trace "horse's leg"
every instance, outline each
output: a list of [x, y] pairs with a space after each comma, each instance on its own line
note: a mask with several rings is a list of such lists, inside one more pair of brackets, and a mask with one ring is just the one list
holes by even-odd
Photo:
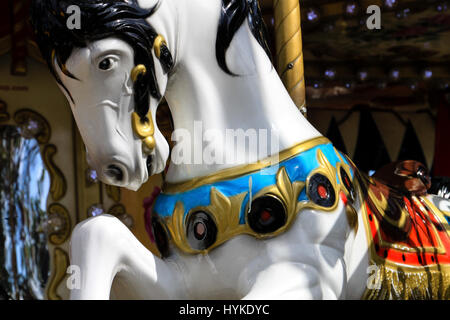
[[258, 272], [254, 280], [250, 280], [253, 284], [249, 292], [243, 299], [246, 300], [258, 300], [265, 299], [269, 300], [286, 299], [322, 299], [318, 275], [316, 270], [310, 266], [298, 263], [285, 262], [272, 265], [266, 269]]
[[345, 299], [346, 293], [347, 273], [345, 259], [345, 247], [349, 238], [350, 230], [344, 210], [344, 206], [340, 203], [334, 211], [325, 213], [314, 210], [305, 210], [301, 212], [295, 222], [288, 231], [274, 238], [264, 241], [265, 250], [260, 253], [258, 260], [252, 262], [241, 275], [240, 282], [240, 291], [244, 299]]
[[337, 299], [341, 298], [344, 290], [343, 285], [346, 282], [344, 266], [341, 259], [337, 259], [336, 264], [332, 266], [324, 263], [320, 265], [308, 264], [300, 262], [282, 262], [276, 263], [262, 270], [252, 272], [254, 276], [247, 279], [248, 283], [252, 284], [250, 289], [243, 299], [250, 300], [255, 300], [266, 299], [270, 300], [281, 299]]
[[85, 221], [76, 226], [73, 232], [71, 242], [71, 264], [80, 267], [81, 289], [71, 289], [71, 299], [109, 299], [112, 284], [116, 275], [126, 285], [121, 288], [121, 296], [129, 294], [134, 298], [149, 299], [171, 299], [182, 298], [182, 281], [178, 281], [177, 273], [164, 261], [156, 257], [139, 242], [123, 223], [113, 216], [103, 215]]

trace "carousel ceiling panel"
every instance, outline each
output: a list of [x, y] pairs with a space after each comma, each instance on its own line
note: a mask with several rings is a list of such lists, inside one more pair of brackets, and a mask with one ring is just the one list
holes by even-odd
[[[332, 61], [354, 60], [369, 61], [397, 61], [424, 60], [436, 62], [450, 61], [450, 48], [448, 44], [450, 40], [450, 8], [439, 7], [439, 1], [382, 1], [378, 0], [362, 1], [318, 1], [305, 0], [300, 2], [302, 6], [302, 20], [305, 60], [319, 60], [328, 59]], [[365, 9], [371, 4], [378, 4], [381, 8], [381, 30], [369, 30], [366, 25], [367, 14]], [[354, 3], [356, 7], [355, 12], [350, 15], [344, 10], [349, 3]], [[390, 8], [383, 4], [387, 2], [399, 2], [395, 8]], [[317, 20], [312, 22], [311, 9], [318, 14]]]
[[[450, 87], [450, 7], [449, 1], [394, 0], [300, 0], [302, 11], [302, 33], [308, 108], [317, 108], [331, 107], [348, 109], [358, 103], [367, 103], [373, 106], [391, 107], [427, 105], [425, 93]], [[378, 5], [381, 9], [381, 30], [371, 30], [367, 29], [366, 20], [370, 15], [366, 11], [370, 5]]]

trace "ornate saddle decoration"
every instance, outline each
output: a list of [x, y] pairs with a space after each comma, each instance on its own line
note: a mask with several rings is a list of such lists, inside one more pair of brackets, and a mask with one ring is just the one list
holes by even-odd
[[409, 188], [410, 192], [403, 188], [394, 188], [382, 183], [375, 178], [366, 177], [354, 168], [362, 206], [361, 210], [368, 238], [369, 258], [369, 265], [377, 265], [374, 282], [379, 284], [372, 289], [367, 289], [364, 295], [364, 299], [450, 299], [450, 243], [450, 231], [449, 224], [450, 216], [440, 211], [427, 197], [416, 194], [412, 190], [418, 188]]
[[332, 145], [326, 138], [321, 137], [307, 141], [282, 152], [274, 159], [266, 159], [256, 163], [222, 171], [216, 174], [177, 185], [166, 185], [156, 201], [153, 211], [155, 215], [152, 220], [155, 239], [162, 256], [168, 252], [168, 242], [172, 241], [182, 252], [194, 254], [199, 253], [204, 254], [235, 236], [243, 234], [247, 234], [261, 239], [275, 236], [287, 230], [303, 208], [314, 208], [326, 213], [336, 209], [341, 192], [345, 194], [346, 199], [354, 197], [354, 190], [349, 187], [353, 172], [348, 161]]

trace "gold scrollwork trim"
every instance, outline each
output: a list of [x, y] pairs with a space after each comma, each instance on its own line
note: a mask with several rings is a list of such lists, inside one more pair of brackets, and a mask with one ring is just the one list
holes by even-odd
[[108, 185], [106, 185], [106, 193], [109, 198], [110, 198], [115, 202], [120, 202], [121, 194], [120, 188], [116, 186]]
[[[210, 205], [192, 208], [185, 216], [183, 202], [177, 202], [174, 211], [170, 217], [165, 218], [165, 224], [174, 242], [182, 251], [193, 254], [200, 253], [204, 254], [235, 236], [242, 234], [248, 234], [256, 238], [261, 239], [273, 237], [287, 230], [301, 211], [306, 208], [315, 209], [321, 212], [333, 212], [337, 207], [340, 199], [339, 195], [342, 191], [349, 197], [349, 192], [342, 183], [338, 184], [338, 173], [341, 166], [350, 177], [350, 166], [343, 162], [337, 164], [337, 170], [330, 162], [319, 148], [316, 153], [319, 167], [311, 172], [306, 181], [291, 181], [284, 166], [280, 167], [276, 175], [276, 184], [260, 189], [247, 203], [244, 211], [247, 215], [249, 211], [249, 204], [254, 200], [264, 196], [272, 196], [280, 200], [286, 209], [287, 217], [285, 225], [272, 233], [264, 234], [256, 233], [247, 224], [240, 224], [240, 215], [242, 204], [248, 192], [244, 192], [228, 198], [213, 187], [210, 192]], [[185, 222], [191, 214], [198, 211], [204, 211], [209, 213], [215, 221], [218, 229], [216, 242], [206, 250], [195, 250], [190, 247], [186, 239], [185, 228]], [[299, 195], [305, 188], [308, 195], [310, 178], [318, 172], [329, 179], [335, 193], [335, 201], [331, 207], [322, 207], [308, 200], [298, 201]], [[349, 226], [357, 232], [358, 228], [358, 214], [350, 202], [345, 207]]]
[[51, 128], [47, 120], [43, 116], [36, 112], [32, 110], [28, 109], [22, 109], [17, 111], [14, 115], [14, 119], [17, 124], [21, 126], [26, 125], [29, 120], [33, 120], [37, 122], [39, 126], [39, 131], [34, 138], [38, 141], [39, 144], [45, 144], [49, 142], [51, 134]]
[[138, 65], [132, 69], [131, 74], [130, 76], [133, 82], [135, 82], [137, 81], [139, 76], [144, 75], [147, 73], [147, 70], [145, 66], [141, 64], [139, 65]]
[[[305, 182], [299, 181], [291, 182], [284, 167], [281, 167], [277, 173], [276, 180], [276, 185], [266, 187], [261, 190], [253, 197], [253, 201], [265, 195], [274, 197], [282, 202], [286, 211], [287, 217], [285, 225], [272, 233], [262, 234], [256, 233], [249, 228], [249, 234], [261, 239], [274, 237], [286, 231], [290, 226], [302, 208], [302, 203], [297, 201], [298, 197], [305, 186]], [[245, 211], [248, 215], [250, 200], [246, 206]]]
[[222, 170], [214, 174], [203, 177], [195, 178], [188, 181], [176, 184], [172, 184], [166, 183], [163, 187], [164, 193], [169, 194], [184, 192], [207, 184], [211, 184], [219, 181], [232, 179], [243, 175], [252, 173], [260, 170], [288, 159], [300, 153], [308, 150], [322, 144], [326, 144], [331, 142], [325, 137], [321, 136], [321, 137], [314, 138], [298, 144], [288, 149], [283, 150], [278, 154], [272, 157], [267, 158], [251, 164], [244, 165]]
[[155, 38], [153, 47], [154, 49], [155, 55], [159, 60], [161, 53], [161, 46], [163, 45], [167, 46], [167, 44], [165, 38], [161, 35], [159, 35]]
[[146, 116], [147, 120], [143, 122], [139, 115], [135, 112], [132, 113], [132, 124], [133, 130], [143, 142], [144, 144], [150, 151], [154, 149], [156, 145], [156, 141], [154, 137], [155, 131], [151, 112], [150, 110]]
[[44, 158], [44, 162], [46, 166], [50, 173], [51, 179], [51, 183], [50, 192], [54, 201], [58, 201], [65, 195], [67, 188], [66, 181], [63, 174], [59, 168], [55, 164], [52, 157], [56, 154], [57, 150], [56, 146], [49, 144], [51, 145], [46, 145], [43, 151]]
[[336, 170], [330, 163], [326, 157], [319, 148], [316, 155], [318, 161], [320, 165], [317, 169], [313, 170], [309, 175], [306, 181], [306, 193], [310, 195], [310, 180], [314, 175], [318, 173], [323, 175], [328, 178], [335, 192], [335, 200], [334, 204], [330, 207], [323, 207], [318, 205], [311, 201], [307, 201], [303, 203], [302, 207], [306, 207], [323, 211], [327, 211], [329, 212], [335, 210], [338, 204], [339, 200], [339, 190], [337, 185], [336, 176]]
[[54, 203], [49, 206], [47, 210], [49, 215], [53, 214], [58, 216], [62, 223], [61, 230], [51, 233], [49, 237], [49, 241], [54, 245], [60, 245], [66, 241], [69, 237], [71, 232], [71, 221], [69, 213], [67, 209], [63, 205], [56, 203]]
[[211, 198], [211, 204], [206, 207], [197, 207], [191, 210], [186, 217], [186, 222], [188, 219], [190, 214], [199, 210], [207, 212], [212, 216], [216, 223], [218, 229], [216, 242], [211, 247], [206, 250], [202, 251], [202, 253], [206, 253], [216, 247], [238, 234], [246, 233], [250, 232], [248, 226], [239, 224], [239, 216], [241, 205], [247, 193], [247, 191], [229, 198], [225, 196], [215, 188], [212, 188], [210, 196]]
[[349, 224], [350, 228], [354, 230], [356, 235], [359, 227], [358, 222], [358, 214], [356, 210], [353, 205], [356, 200], [353, 198], [355, 194], [350, 194], [350, 191], [344, 186], [344, 182], [341, 175], [341, 169], [345, 171], [348, 177], [351, 177], [350, 170], [350, 165], [346, 164], [338, 151], [334, 147], [334, 150], [341, 162], [336, 163], [336, 171], [338, 175], [340, 182], [341, 186], [340, 191], [344, 193], [348, 200], [350, 199], [345, 206], [345, 210], [348, 224]]
[[172, 240], [177, 246], [179, 248], [185, 252], [190, 253], [197, 253], [193, 250], [188, 245], [185, 232], [184, 221], [184, 206], [182, 202], [178, 201], [175, 206], [174, 210], [171, 216], [165, 218], [165, 225], [169, 234], [170, 234]]
[[61, 296], [57, 293], [57, 289], [60, 284], [66, 276], [66, 272], [69, 265], [69, 257], [67, 253], [63, 250], [59, 248], [55, 248], [54, 251], [53, 260], [54, 268], [54, 272], [51, 278], [48, 286], [47, 295], [49, 300], [62, 300]]
[[[173, 214], [166, 218], [166, 225], [172, 239], [178, 248], [187, 253], [198, 254], [198, 253], [205, 254], [226, 241], [237, 235], [244, 234], [248, 234], [260, 239], [273, 237], [285, 231], [292, 223], [297, 215], [299, 207], [297, 204], [297, 199], [301, 191], [304, 187], [304, 182], [291, 182], [283, 166], [278, 170], [276, 185], [267, 187], [259, 191], [250, 201], [267, 194], [282, 200], [287, 212], [287, 220], [284, 226], [272, 233], [266, 234], [260, 234], [255, 232], [246, 224], [240, 224], [240, 214], [242, 203], [248, 192], [244, 192], [228, 198], [215, 188], [211, 188], [210, 199], [210, 205], [205, 207], [197, 207], [192, 210], [184, 217], [184, 207], [182, 202], [177, 202]], [[201, 210], [209, 213], [215, 221], [218, 229], [216, 242], [212, 246], [205, 250], [195, 250], [190, 247], [186, 238], [186, 229], [185, 222], [189, 215], [200, 210]], [[248, 206], [245, 211], [248, 212]]]
[[[239, 225], [239, 210], [242, 202], [246, 194], [246, 192], [233, 197], [227, 198], [214, 188], [211, 188], [211, 204], [206, 207], [198, 207], [192, 210], [184, 218], [184, 207], [182, 202], [177, 202], [172, 216], [167, 218], [165, 223], [173, 241], [179, 249], [187, 253], [196, 254], [200, 253], [205, 254], [233, 236], [238, 233], [245, 233], [248, 227], [245, 225]], [[218, 230], [217, 238], [215, 243], [211, 247], [206, 250], [195, 250], [190, 247], [186, 238], [186, 229], [185, 224], [186, 218], [195, 211], [202, 210], [208, 212], [215, 220]]]

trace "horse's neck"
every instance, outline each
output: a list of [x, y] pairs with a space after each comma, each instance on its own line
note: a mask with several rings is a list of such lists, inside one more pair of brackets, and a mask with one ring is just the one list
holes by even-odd
[[[176, 141], [178, 150], [190, 150], [192, 162], [179, 164], [180, 160], [171, 162], [166, 178], [168, 182], [174, 183], [211, 174], [223, 169], [255, 161], [273, 155], [298, 143], [321, 135], [300, 113], [290, 97], [265, 53], [251, 33], [246, 21], [235, 36], [227, 53], [227, 63], [231, 71], [241, 76], [234, 77], [230, 76], [219, 67], [215, 53], [217, 29], [220, 11], [220, 1], [207, 1], [207, 6], [204, 1], [194, 0], [195, 4], [183, 9], [187, 11], [180, 20], [180, 39], [177, 55], [177, 67], [169, 82], [166, 97], [170, 107], [176, 132], [183, 133], [183, 139]], [[247, 144], [242, 157], [243, 149], [236, 149], [236, 145], [225, 144], [227, 132], [238, 134], [240, 129], [250, 134], [256, 134], [258, 145], [257, 151]], [[203, 151], [212, 145], [215, 147], [214, 155], [228, 155], [233, 152], [242, 154], [230, 160], [223, 157], [224, 161], [208, 162], [202, 159]], [[212, 143], [205, 141], [205, 136], [213, 132], [217, 138]], [[177, 160], [177, 151], [171, 155], [173, 160]], [[189, 133], [189, 139], [186, 139], [184, 133]]]

